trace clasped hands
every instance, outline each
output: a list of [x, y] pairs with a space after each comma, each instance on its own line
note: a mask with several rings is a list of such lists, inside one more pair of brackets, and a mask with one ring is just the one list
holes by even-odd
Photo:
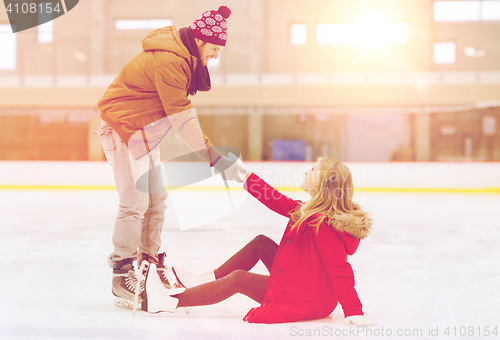
[[222, 155], [217, 162], [213, 165], [215, 175], [223, 172], [224, 176], [225, 176], [225, 180], [234, 180], [239, 183], [243, 183], [247, 171], [244, 166], [242, 161], [235, 155], [233, 153], [229, 153], [227, 157]]

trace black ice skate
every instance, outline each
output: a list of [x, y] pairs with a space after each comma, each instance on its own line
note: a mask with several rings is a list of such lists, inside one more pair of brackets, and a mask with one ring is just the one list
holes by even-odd
[[[112, 292], [115, 297], [115, 305], [122, 308], [132, 309], [137, 285], [137, 278], [132, 263], [134, 259], [132, 258], [128, 258], [117, 262], [116, 263], [113, 269]], [[140, 296], [142, 292], [138, 292], [138, 303], [142, 303], [142, 299]], [[138, 286], [143, 290], [143, 287]]]

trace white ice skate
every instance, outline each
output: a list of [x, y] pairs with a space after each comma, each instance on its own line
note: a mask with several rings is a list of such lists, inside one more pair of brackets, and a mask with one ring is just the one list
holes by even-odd
[[168, 267], [165, 263], [166, 254], [161, 252], [158, 256], [158, 261], [157, 268], [158, 274], [161, 280], [164, 285], [169, 291], [170, 295], [174, 295], [182, 293], [187, 289], [181, 285], [178, 281], [173, 269]]
[[173, 293], [164, 286], [158, 274], [156, 263], [148, 263], [149, 267], [146, 271], [145, 280], [145, 287], [144, 300], [142, 304], [142, 309], [150, 313], [167, 312], [173, 312], [176, 310], [179, 300], [171, 296]]
[[178, 267], [172, 267], [172, 270], [180, 283], [186, 288], [190, 288], [216, 280], [215, 276], [214, 271], [210, 271], [204, 274], [200, 275], [196, 275], [186, 271]]

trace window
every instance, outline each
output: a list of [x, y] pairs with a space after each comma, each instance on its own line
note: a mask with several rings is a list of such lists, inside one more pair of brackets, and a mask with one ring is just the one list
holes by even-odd
[[374, 44], [405, 43], [408, 41], [408, 27], [407, 23], [391, 23], [383, 22], [377, 23], [357, 23], [335, 24], [319, 24], [316, 31], [318, 44], [366, 44], [370, 45]]
[[307, 26], [304, 24], [294, 24], [292, 25], [291, 26], [291, 43], [294, 45], [302, 45], [306, 44], [307, 40]]
[[433, 11], [434, 21], [439, 22], [474, 21], [483, 21], [500, 20], [500, 1], [494, 0], [484, 0], [482, 1], [435, 1], [433, 5]]
[[[53, 41], [53, 12], [49, 13], [45, 11], [40, 11], [38, 15], [38, 24], [39, 22], [38, 31], [38, 41], [41, 43], [49, 43]], [[41, 3], [43, 4], [42, 8], [46, 8], [49, 3]]]
[[436, 1], [433, 5], [434, 9], [433, 14], [435, 21], [478, 21], [480, 18], [480, 10], [479, 1]]
[[[53, 16], [52, 12], [48, 13], [44, 11], [40, 11], [38, 15], [38, 20], [39, 24], [38, 29], [38, 41], [41, 43], [49, 43], [53, 41]], [[46, 3], [41, 3], [44, 4], [48, 4]], [[45, 6], [42, 7], [45, 8]]]
[[10, 25], [0, 25], [0, 69], [7, 70], [12, 70], [16, 68], [17, 51], [17, 47], [16, 34], [12, 33], [12, 29]]
[[481, 11], [482, 20], [487, 21], [500, 20], [500, 1], [485, 1], [483, 0], [481, 3], [482, 8], [481, 9], [482, 13]]
[[172, 20], [167, 19], [163, 20], [117, 20], [115, 23], [115, 28], [119, 30], [129, 30], [150, 29], [155, 29], [163, 27], [172, 25], [173, 24]]
[[456, 47], [455, 43], [451, 42], [441, 42], [434, 44], [434, 63], [439, 64], [451, 64], [455, 63], [456, 57]]
[[49, 43], [53, 41], [53, 21], [49, 21], [45, 23], [38, 26], [38, 41], [41, 43]]

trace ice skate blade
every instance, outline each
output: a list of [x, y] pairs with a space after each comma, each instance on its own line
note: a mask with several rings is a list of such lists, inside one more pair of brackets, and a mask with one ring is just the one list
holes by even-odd
[[130, 301], [126, 299], [119, 297], [115, 297], [114, 301], [114, 305], [120, 308], [129, 309], [133, 309], [133, 303]]

